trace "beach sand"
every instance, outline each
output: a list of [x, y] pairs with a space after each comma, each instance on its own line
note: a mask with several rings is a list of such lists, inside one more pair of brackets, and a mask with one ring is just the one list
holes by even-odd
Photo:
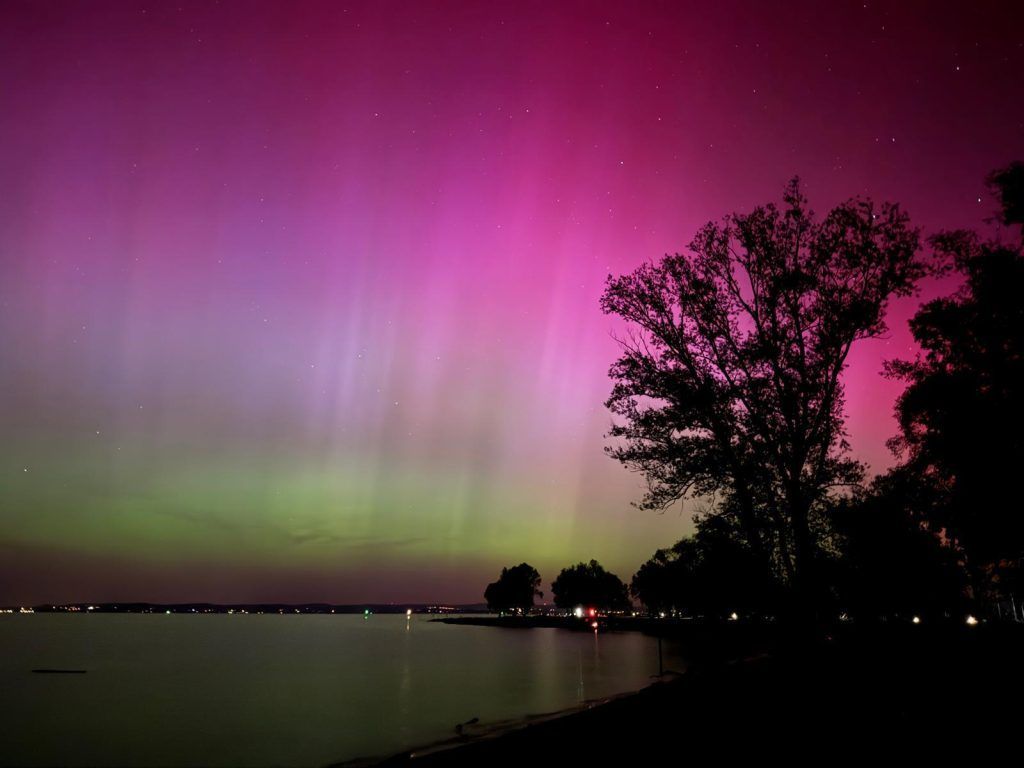
[[873, 762], [899, 756], [917, 763], [926, 758], [975, 762], [1004, 751], [1019, 752], [1024, 678], [1024, 626], [840, 628], [740, 659], [708, 661], [636, 693], [590, 704], [559, 716], [540, 716], [515, 723], [475, 724], [446, 741], [364, 764], [434, 766], [650, 765], [699, 758], [699, 764], [731, 763], [756, 759], [829, 765], [839, 762]]

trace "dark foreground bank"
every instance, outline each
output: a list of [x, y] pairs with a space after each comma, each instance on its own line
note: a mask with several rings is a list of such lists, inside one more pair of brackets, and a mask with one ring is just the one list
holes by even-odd
[[556, 764], [627, 765], [692, 758], [731, 762], [739, 758], [801, 759], [830, 764], [848, 759], [931, 758], [975, 760], [1020, 751], [1021, 703], [1024, 699], [1024, 634], [1019, 627], [994, 626], [925, 628], [919, 627], [843, 628], [806, 640], [779, 637], [768, 653], [729, 662], [712, 658], [675, 679], [653, 685], [643, 691], [557, 718], [540, 719], [493, 735], [473, 735], [470, 727], [449, 742], [389, 758], [380, 765], [453, 766]]

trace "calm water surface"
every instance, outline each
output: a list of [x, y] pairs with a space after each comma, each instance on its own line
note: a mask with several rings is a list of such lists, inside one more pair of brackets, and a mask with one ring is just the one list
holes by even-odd
[[[0, 761], [3, 765], [126, 766], [310, 766], [395, 751], [453, 735], [454, 724], [478, 717], [483, 723], [560, 710], [583, 701], [641, 688], [657, 671], [657, 640], [635, 633], [575, 633], [551, 629], [511, 630], [432, 623], [428, 617], [324, 615], [35, 615], [0, 616]], [[32, 675], [34, 668], [87, 668], [85, 675]], [[666, 667], [681, 669], [684, 662], [665, 644]]]

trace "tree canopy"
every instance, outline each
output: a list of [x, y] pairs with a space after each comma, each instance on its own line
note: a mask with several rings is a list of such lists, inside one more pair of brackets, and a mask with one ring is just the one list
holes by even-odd
[[687, 497], [712, 497], [735, 518], [737, 532], [765, 573], [808, 594], [825, 504], [832, 491], [860, 482], [864, 468], [849, 457], [844, 428], [842, 373], [853, 344], [886, 333], [885, 310], [891, 297], [909, 295], [930, 266], [919, 254], [919, 235], [898, 206], [851, 199], [817, 220], [795, 180], [785, 190], [782, 207], [770, 204], [705, 225], [691, 242], [688, 253], [668, 255], [629, 274], [608, 278], [601, 309], [626, 321], [628, 331], [620, 340], [624, 352], [609, 371], [614, 383], [607, 405], [615, 417], [608, 454], [646, 477], [648, 490], [639, 507], [659, 510]]
[[987, 180], [989, 187], [999, 201], [1001, 211], [1000, 220], [1005, 225], [1024, 225], [1024, 162], [1015, 161], [1003, 168], [992, 171]]
[[562, 570], [552, 585], [552, 593], [556, 606], [565, 609], [571, 609], [577, 606], [593, 607], [603, 610], [624, 610], [630, 606], [627, 586], [618, 576], [605, 570], [595, 559], [587, 563], [582, 562]]
[[[963, 287], [952, 295], [925, 303], [911, 320], [911, 331], [921, 350], [916, 359], [889, 361], [886, 372], [908, 385], [895, 406], [901, 433], [890, 444], [908, 468], [946, 492], [945, 503], [929, 508], [924, 518], [958, 547], [975, 570], [1024, 557], [1024, 517], [1013, 500], [1020, 494], [1016, 475], [1024, 461], [1024, 254], [1021, 247], [980, 239], [975, 233], [962, 232], [943, 233], [931, 239], [932, 245], [964, 279]], [[989, 176], [1003, 209], [1001, 219], [1006, 224], [1021, 223], [1024, 206], [1024, 164], [1016, 163]]]
[[735, 612], [744, 615], [769, 611], [772, 606], [773, 584], [768, 580], [749, 550], [728, 526], [724, 516], [703, 517], [698, 521], [696, 534], [682, 539], [669, 549], [658, 550], [638, 571], [632, 579], [631, 592], [650, 612], [677, 612], [690, 616], [724, 618]]
[[528, 611], [534, 604], [534, 597], [544, 597], [539, 588], [542, 579], [536, 569], [525, 562], [510, 568], [503, 568], [497, 581], [490, 583], [486, 588], [484, 594], [489, 610], [502, 612], [515, 610]]
[[954, 613], [964, 607], [965, 580], [956, 550], [944, 543], [938, 535], [922, 525], [922, 519], [945, 503], [945, 490], [907, 467], [899, 467], [874, 479], [870, 486], [852, 498], [841, 500], [832, 514], [832, 523], [838, 538], [838, 559], [834, 573], [838, 604], [842, 611], [857, 619], [874, 619], [891, 616], [937, 618]]

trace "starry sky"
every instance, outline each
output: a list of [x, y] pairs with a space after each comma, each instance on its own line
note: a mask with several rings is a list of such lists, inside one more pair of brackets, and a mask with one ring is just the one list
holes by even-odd
[[[87, 600], [477, 601], [501, 566], [529, 560], [549, 582], [563, 565], [593, 556], [627, 580], [645, 558], [690, 530], [691, 505], [659, 515], [633, 509], [642, 481], [602, 455], [615, 324], [597, 308], [604, 277], [685, 247], [699, 224], [778, 197], [787, 178], [799, 173], [818, 211], [855, 194], [901, 202], [922, 228], [981, 227], [994, 209], [982, 182], [987, 171], [1024, 155], [1024, 39], [1015, 3], [745, 2], [65, 2], [7, 0], [0, 13], [0, 603]], [[879, 378], [882, 359], [914, 352], [905, 324], [918, 299], [893, 305], [890, 337], [855, 349], [847, 375], [849, 428], [855, 453], [878, 472], [892, 462], [883, 442], [895, 432], [891, 405], [900, 385]], [[949, 280], [923, 286], [923, 298], [955, 288]]]

